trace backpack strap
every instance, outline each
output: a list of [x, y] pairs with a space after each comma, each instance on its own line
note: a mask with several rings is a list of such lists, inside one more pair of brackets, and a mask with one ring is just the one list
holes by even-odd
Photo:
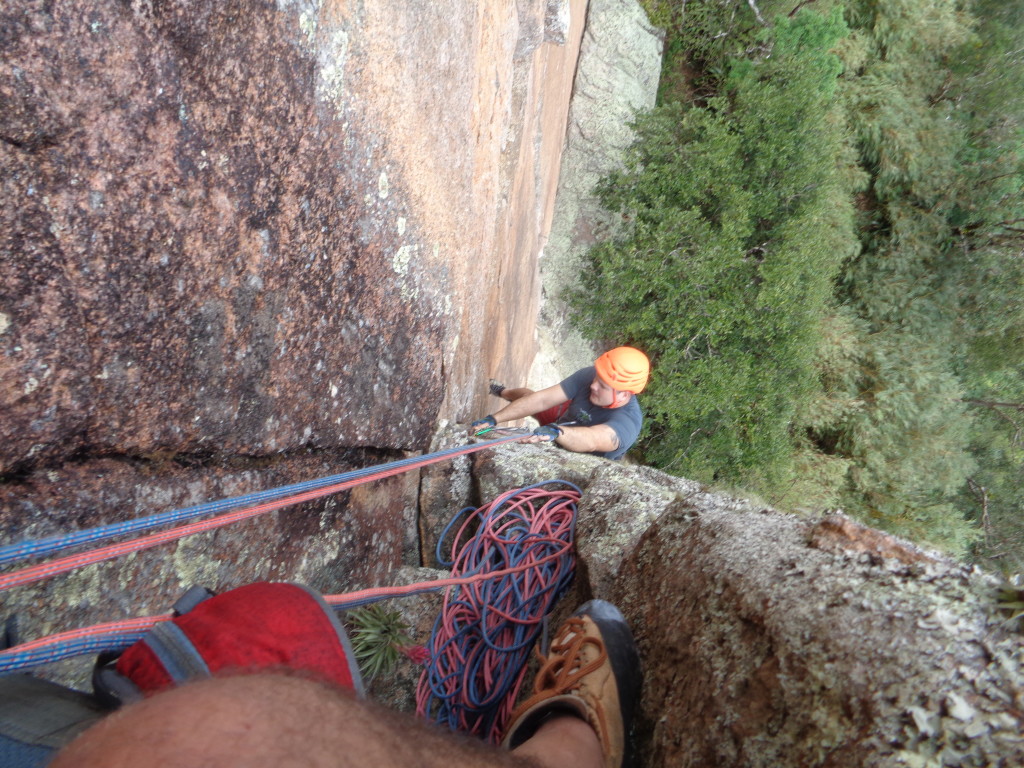
[[0, 676], [0, 764], [6, 768], [35, 768], [47, 765], [57, 751], [109, 712], [96, 697], [26, 674], [9, 674]]
[[[210, 672], [200, 653], [183, 632], [172, 621], [156, 624], [141, 642], [145, 643], [168, 672], [175, 684], [211, 676]], [[144, 697], [143, 691], [128, 677], [118, 672], [115, 665], [120, 653], [103, 653], [98, 657], [92, 673], [92, 682], [94, 693], [98, 700], [111, 709], [140, 700]], [[187, 590], [173, 605], [173, 612], [175, 617], [187, 614], [204, 601], [216, 594], [205, 587], [195, 585]]]
[[171, 620], [155, 625], [141, 642], [145, 643], [164, 668], [174, 684], [179, 685], [190, 680], [211, 677], [211, 671], [199, 651], [182, 629]]

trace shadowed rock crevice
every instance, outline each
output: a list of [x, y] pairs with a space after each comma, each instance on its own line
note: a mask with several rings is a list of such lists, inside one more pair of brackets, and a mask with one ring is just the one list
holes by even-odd
[[408, 456], [407, 452], [380, 450], [370, 447], [364, 448], [330, 449], [308, 446], [268, 455], [225, 454], [213, 450], [185, 453], [159, 449], [137, 454], [120, 454], [102, 451], [83, 446], [57, 463], [50, 465], [27, 465], [0, 476], [0, 487], [17, 485], [31, 479], [33, 475], [51, 473], [65, 467], [86, 466], [93, 462], [117, 462], [154, 476], [182, 469], [194, 469], [211, 468], [217, 470], [250, 471], [271, 470], [278, 466], [286, 466], [294, 460], [316, 459], [338, 465], [364, 468], [399, 460]]
[[55, 137], [45, 136], [34, 136], [21, 140], [13, 138], [9, 136], [0, 136], [0, 140], [16, 148], [30, 153], [40, 151], [48, 148], [57, 146], [58, 141]]

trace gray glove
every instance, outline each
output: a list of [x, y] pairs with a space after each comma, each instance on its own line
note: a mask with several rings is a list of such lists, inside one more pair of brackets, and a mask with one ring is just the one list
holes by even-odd
[[554, 441], [563, 434], [563, 430], [555, 425], [546, 425], [538, 428], [533, 431], [533, 434], [539, 436], [547, 438], [550, 441]]

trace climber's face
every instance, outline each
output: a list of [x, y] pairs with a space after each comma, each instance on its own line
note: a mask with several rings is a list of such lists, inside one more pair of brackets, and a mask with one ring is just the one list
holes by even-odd
[[592, 404], [603, 407], [609, 407], [621, 405], [629, 398], [630, 393], [615, 390], [603, 381], [596, 375], [590, 387], [589, 399]]

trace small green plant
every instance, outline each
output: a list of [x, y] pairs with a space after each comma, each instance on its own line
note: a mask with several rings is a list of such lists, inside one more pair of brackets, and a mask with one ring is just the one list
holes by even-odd
[[1007, 617], [1006, 624], [1011, 628], [1019, 632], [1024, 632], [1024, 588], [1020, 583], [1020, 576], [1016, 577], [1005, 577], [999, 588], [997, 599], [997, 604], [1001, 613]]
[[408, 627], [397, 611], [389, 611], [376, 603], [349, 612], [347, 616], [354, 653], [363, 675], [369, 682], [380, 674], [392, 672], [402, 654], [417, 663], [422, 663], [422, 649], [413, 646]]

